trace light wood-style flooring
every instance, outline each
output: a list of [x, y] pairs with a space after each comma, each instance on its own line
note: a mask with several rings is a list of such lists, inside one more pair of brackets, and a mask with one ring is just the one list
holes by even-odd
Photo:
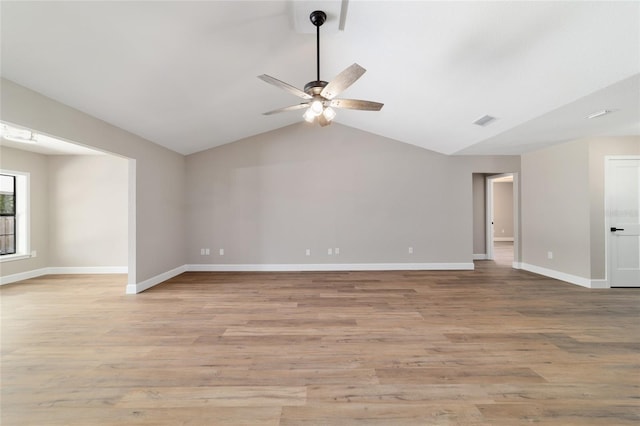
[[1, 425], [530, 425], [636, 425], [640, 423], [640, 292], [636, 289], [590, 290], [481, 260], [474, 271], [271, 273], [186, 273], [138, 295], [124, 295], [125, 276], [49, 276], [1, 287]]
[[512, 267], [514, 259], [514, 242], [502, 241], [494, 241], [494, 261], [498, 266]]

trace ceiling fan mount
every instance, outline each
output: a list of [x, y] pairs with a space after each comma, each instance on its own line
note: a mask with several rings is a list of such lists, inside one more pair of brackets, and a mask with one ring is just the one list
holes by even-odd
[[316, 10], [311, 13], [309, 18], [313, 25], [317, 27], [319, 27], [323, 25], [327, 18], [327, 16], [325, 12], [318, 10]]
[[330, 124], [336, 114], [333, 108], [340, 108], [361, 110], [378, 111], [382, 108], [383, 104], [378, 102], [350, 99], [335, 99], [335, 97], [350, 86], [367, 71], [355, 63], [340, 73], [330, 82], [320, 80], [320, 27], [326, 22], [327, 16], [325, 12], [317, 10], [310, 14], [309, 19], [316, 28], [317, 42], [316, 41], [317, 79], [304, 85], [304, 92], [293, 86], [265, 74], [257, 77], [266, 82], [289, 92], [305, 100], [306, 101], [298, 104], [263, 113], [264, 116], [282, 112], [302, 109], [306, 109], [304, 116], [306, 121], [311, 122], [317, 121], [322, 127]]

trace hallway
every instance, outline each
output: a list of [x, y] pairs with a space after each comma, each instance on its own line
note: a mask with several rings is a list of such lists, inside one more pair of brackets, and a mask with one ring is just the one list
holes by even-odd
[[514, 258], [514, 245], [513, 241], [494, 241], [494, 261], [497, 265], [504, 266], [512, 267], [513, 262]]

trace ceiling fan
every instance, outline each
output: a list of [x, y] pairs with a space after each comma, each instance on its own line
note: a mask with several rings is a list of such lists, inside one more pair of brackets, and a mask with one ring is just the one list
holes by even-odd
[[306, 109], [303, 116], [306, 121], [313, 123], [317, 117], [319, 125], [324, 126], [329, 125], [336, 115], [334, 108], [353, 109], [357, 110], [378, 111], [383, 107], [383, 103], [352, 99], [335, 99], [338, 95], [350, 86], [367, 71], [356, 63], [341, 72], [330, 82], [320, 80], [320, 28], [327, 18], [325, 12], [317, 10], [310, 14], [310, 22], [316, 26], [317, 42], [317, 79], [306, 84], [303, 91], [276, 78], [264, 74], [257, 77], [262, 80], [304, 99], [301, 103], [263, 113], [263, 115], [269, 115], [277, 113], [302, 109]]

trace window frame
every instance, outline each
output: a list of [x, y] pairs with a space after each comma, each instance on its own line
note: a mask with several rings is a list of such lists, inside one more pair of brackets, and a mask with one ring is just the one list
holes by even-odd
[[13, 235], [13, 251], [2, 253], [0, 250], [0, 256], [5, 256], [9, 255], [16, 254], [18, 250], [17, 247], [17, 200], [17, 191], [16, 176], [12, 174], [8, 174], [0, 173], [0, 179], [8, 178], [12, 181], [11, 185], [12, 189], [10, 193], [0, 192], [0, 196], [11, 194], [13, 199], [12, 205], [12, 212], [8, 213], [3, 212], [4, 208], [4, 204], [0, 213], [0, 217], [6, 217], [13, 218], [12, 225], [12, 232], [8, 233], [6, 232], [9, 230], [2, 226], [3, 232], [0, 236], [5, 237]]
[[10, 261], [26, 259], [31, 258], [30, 243], [30, 173], [19, 171], [0, 169], [0, 174], [12, 176], [15, 178], [14, 209], [15, 207], [15, 244], [16, 252], [13, 254], [0, 255], [0, 263]]

